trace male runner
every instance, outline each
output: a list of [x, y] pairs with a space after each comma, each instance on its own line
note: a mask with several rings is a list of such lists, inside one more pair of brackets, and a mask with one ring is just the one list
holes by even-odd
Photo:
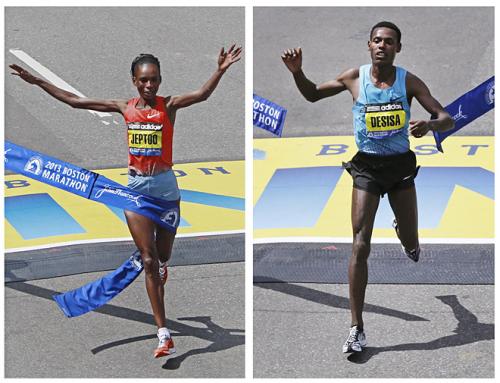
[[[423, 81], [403, 68], [394, 66], [395, 55], [401, 51], [401, 33], [398, 27], [390, 22], [379, 22], [372, 28], [368, 45], [372, 63], [347, 70], [333, 80], [317, 85], [308, 79], [302, 70], [302, 48], [288, 49], [283, 53], [282, 60], [293, 75], [296, 85], [303, 96], [311, 102], [335, 95], [345, 90], [351, 93], [353, 100], [353, 119], [355, 140], [359, 151], [350, 162], [343, 164], [353, 179], [351, 215], [353, 234], [353, 247], [349, 265], [349, 292], [352, 321], [349, 335], [343, 347], [343, 352], [359, 352], [367, 345], [362, 314], [368, 275], [367, 261], [370, 251], [370, 245], [375, 216], [381, 196], [387, 193], [395, 217], [393, 225], [406, 255], [416, 263], [419, 258], [417, 203], [414, 181], [418, 170], [415, 154], [409, 148], [409, 132], [418, 139], [431, 131], [445, 131], [453, 128], [454, 121], [433, 96]], [[410, 120], [410, 106], [414, 97], [434, 118], [430, 120]]]

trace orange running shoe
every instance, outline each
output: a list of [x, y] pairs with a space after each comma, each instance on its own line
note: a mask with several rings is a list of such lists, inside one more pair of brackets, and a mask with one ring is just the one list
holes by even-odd
[[170, 355], [175, 353], [176, 351], [173, 340], [169, 337], [162, 337], [159, 341], [158, 347], [155, 349], [154, 354], [154, 358], [158, 358]]

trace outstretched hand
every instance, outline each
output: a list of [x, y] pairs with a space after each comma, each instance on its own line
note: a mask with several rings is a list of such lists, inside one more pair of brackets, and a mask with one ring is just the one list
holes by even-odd
[[409, 127], [410, 135], [411, 133], [414, 137], [418, 138], [422, 137], [427, 134], [431, 127], [428, 121], [422, 120], [416, 120], [414, 121], [410, 121], [409, 123]]
[[300, 47], [298, 48], [288, 49], [284, 51], [281, 57], [283, 61], [286, 66], [290, 71], [290, 72], [295, 73], [299, 72], [302, 68], [302, 51]]
[[234, 63], [240, 60], [241, 58], [242, 51], [242, 47], [239, 47], [235, 49], [235, 44], [233, 44], [226, 53], [225, 51], [224, 53], [224, 47], [221, 48], [218, 59], [218, 64], [219, 70], [225, 71], [228, 68]]
[[16, 72], [11, 72], [12, 75], [14, 75], [18, 76], [25, 81], [31, 84], [35, 84], [37, 77], [33, 76], [30, 72], [15, 64], [13, 64], [9, 65], [10, 68]]

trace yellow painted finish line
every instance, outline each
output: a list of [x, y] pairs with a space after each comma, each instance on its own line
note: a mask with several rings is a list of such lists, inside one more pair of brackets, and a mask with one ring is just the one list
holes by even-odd
[[[342, 163], [350, 160], [357, 151], [353, 136], [329, 136], [323, 137], [254, 139], [254, 237], [257, 242], [271, 242], [281, 240], [329, 239], [350, 242], [352, 237], [350, 212], [352, 187], [352, 177], [342, 169]], [[482, 136], [467, 137], [461, 136], [447, 138], [443, 143], [444, 153], [438, 153], [432, 136], [411, 140], [411, 147], [417, 156], [417, 161], [421, 168], [416, 179], [419, 214], [419, 232], [422, 242], [458, 242], [465, 241], [492, 242], [494, 237], [494, 138]], [[386, 197], [381, 200], [375, 223], [374, 241], [385, 242], [398, 242], [391, 225], [393, 216]]]
[[[102, 204], [91, 201], [20, 175], [6, 175], [4, 188], [6, 205], [5, 234], [5, 247], [7, 251], [26, 248], [49, 247], [54, 245], [123, 239], [130, 239], [130, 235], [121, 210], [108, 207]], [[185, 190], [189, 198], [185, 201], [181, 201], [181, 211], [182, 221], [178, 231], [178, 236], [187, 236], [205, 233], [219, 233], [242, 232], [244, 228], [244, 189], [244, 161], [222, 161], [174, 165], [174, 169], [181, 193]], [[126, 185], [127, 181], [126, 168], [98, 170], [97, 172], [117, 182]]]

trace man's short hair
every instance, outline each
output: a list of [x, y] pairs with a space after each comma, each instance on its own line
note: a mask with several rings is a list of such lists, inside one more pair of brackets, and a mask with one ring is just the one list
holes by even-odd
[[402, 42], [401, 41], [401, 32], [400, 30], [394, 23], [386, 21], [381, 21], [372, 27], [370, 34], [370, 40], [371, 40], [374, 30], [378, 28], [388, 28], [394, 30], [397, 34], [398, 39], [398, 43]]

